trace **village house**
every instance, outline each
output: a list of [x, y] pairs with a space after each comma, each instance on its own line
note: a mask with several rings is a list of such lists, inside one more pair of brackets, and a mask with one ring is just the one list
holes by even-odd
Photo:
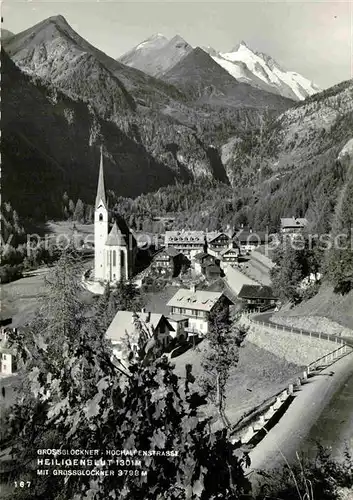
[[111, 341], [113, 347], [113, 351], [116, 357], [120, 359], [126, 359], [130, 350], [130, 346], [133, 352], [137, 351], [140, 333], [137, 325], [137, 321], [141, 322], [142, 327], [148, 330], [149, 336], [152, 337], [156, 335], [160, 343], [165, 347], [169, 344], [170, 340], [176, 335], [173, 327], [164, 315], [155, 313], [147, 312], [143, 309], [141, 312], [135, 313], [131, 311], [118, 311], [107, 330], [106, 334], [106, 338]]
[[[16, 373], [18, 368], [18, 358], [17, 354], [16, 349], [9, 345], [8, 338], [8, 334], [10, 329], [1, 327], [0, 336], [0, 373], [3, 375], [10, 375]], [[15, 328], [11, 330], [16, 331]]]
[[5, 345], [0, 347], [0, 357], [1, 355], [0, 364], [0, 373], [3, 375], [10, 375], [16, 373], [17, 369], [17, 358], [16, 351], [12, 348], [10, 348]]
[[219, 253], [227, 248], [232, 240], [231, 236], [225, 233], [221, 232], [211, 236], [207, 235], [207, 252], [212, 255], [216, 257], [220, 254]]
[[158, 275], [164, 277], [175, 277], [179, 275], [183, 262], [183, 255], [176, 248], [172, 247], [167, 247], [156, 254], [153, 258], [151, 264], [151, 269]]
[[188, 332], [193, 333], [206, 334], [209, 329], [209, 317], [211, 312], [217, 304], [221, 304], [225, 307], [229, 307], [232, 303], [222, 292], [217, 292], [200, 290], [196, 290], [195, 286], [193, 286], [189, 289], [179, 289], [173, 297], [168, 301], [167, 306], [170, 307], [171, 315], [183, 315], [189, 319]]
[[180, 252], [191, 259], [195, 254], [205, 250], [206, 243], [204, 231], [191, 231], [182, 230], [178, 231], [165, 231], [165, 248], [173, 247]]
[[293, 234], [300, 233], [307, 226], [308, 222], [306, 218], [299, 218], [292, 217], [288, 218], [281, 218], [281, 232], [284, 234]]
[[233, 266], [238, 264], [239, 257], [240, 253], [240, 247], [236, 246], [234, 242], [231, 242], [227, 248], [220, 252], [221, 265], [222, 269], [226, 269], [228, 265], [229, 266]]
[[266, 242], [267, 233], [263, 231], [255, 231], [251, 228], [243, 228], [234, 236], [234, 240], [238, 245], [242, 253], [246, 253], [250, 252]]
[[264, 310], [271, 307], [275, 305], [278, 299], [275, 295], [271, 287], [262, 285], [243, 285], [239, 293], [238, 298], [245, 304], [248, 309], [257, 309]]
[[211, 264], [211, 263], [204, 266], [203, 271], [203, 273], [206, 278], [209, 282], [214, 281], [224, 276], [224, 273], [221, 268], [218, 260], [217, 263]]
[[188, 334], [189, 320], [186, 316], [174, 314], [166, 317], [167, 320], [173, 328], [175, 332], [170, 332], [170, 336], [173, 338], [176, 338], [180, 340], [184, 340], [187, 339]]
[[205, 252], [200, 252], [193, 257], [193, 266], [196, 272], [199, 274], [203, 273], [203, 270], [206, 265], [214, 264], [216, 259], [215, 258], [215, 257]]

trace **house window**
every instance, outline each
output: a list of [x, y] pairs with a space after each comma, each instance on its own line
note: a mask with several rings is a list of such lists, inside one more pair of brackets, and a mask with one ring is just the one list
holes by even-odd
[[121, 251], [121, 266], [123, 267], [125, 264], [125, 255], [123, 251]]
[[3, 360], [6, 360], [6, 354], [3, 354], [2, 356]]
[[165, 325], [166, 324], [162, 323], [160, 325], [160, 333], [165, 333]]
[[99, 221], [103, 221], [103, 215], [101, 212], [99, 215]]
[[116, 266], [116, 252], [117, 251], [113, 250], [113, 264], [111, 265]]

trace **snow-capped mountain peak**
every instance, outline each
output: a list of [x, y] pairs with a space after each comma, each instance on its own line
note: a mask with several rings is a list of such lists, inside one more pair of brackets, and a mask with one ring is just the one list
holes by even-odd
[[272, 92], [278, 93], [283, 96], [298, 100], [304, 99], [320, 90], [316, 85], [298, 73], [285, 70], [271, 57], [266, 54], [252, 50], [243, 40], [230, 52], [222, 52], [216, 55], [210, 54], [214, 59], [220, 65], [236, 78], [259, 87], [264, 88]]
[[161, 76], [192, 50], [192, 48], [179, 34], [170, 39], [159, 33], [157, 33], [148, 38], [127, 53], [120, 57], [119, 61], [127, 65], [141, 70], [153, 76], [159, 77]]
[[159, 46], [161, 46], [168, 42], [168, 40], [163, 34], [157, 33], [151, 36], [136, 46], [134, 50], [138, 50], [149, 47], [154, 46], [154, 47]]
[[[301, 100], [321, 90], [315, 84], [298, 73], [284, 69], [270, 56], [264, 53], [253, 50], [243, 39], [231, 52], [217, 52], [213, 47], [203, 47], [203, 50], [209, 54], [217, 64], [227, 71], [230, 75], [240, 82], [249, 84], [256, 88], [264, 90], [295, 100]], [[171, 38], [166, 37], [160, 33], [155, 33], [118, 59], [122, 63], [141, 70], [153, 76], [161, 77], [192, 51], [193, 47], [178, 34]]]

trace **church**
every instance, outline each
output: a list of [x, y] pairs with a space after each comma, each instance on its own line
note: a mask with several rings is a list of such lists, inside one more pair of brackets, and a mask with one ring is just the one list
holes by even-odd
[[116, 283], [122, 280], [128, 281], [132, 277], [134, 272], [137, 249], [137, 245], [136, 240], [123, 218], [113, 211], [109, 210], [105, 192], [103, 162], [103, 153], [101, 148], [98, 184], [95, 206], [94, 221], [94, 280], [105, 283]]

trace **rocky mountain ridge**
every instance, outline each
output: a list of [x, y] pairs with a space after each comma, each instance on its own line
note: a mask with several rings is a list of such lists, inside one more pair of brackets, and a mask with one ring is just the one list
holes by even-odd
[[236, 185], [239, 178], [250, 185], [257, 185], [258, 199], [258, 220], [265, 221], [278, 220], [278, 210], [289, 215], [306, 216], [316, 223], [312, 229], [327, 232], [331, 226], [333, 211], [341, 191], [348, 179], [348, 166], [339, 155], [352, 138], [353, 122], [353, 80], [349, 80], [308, 98], [283, 113], [268, 126], [262, 127], [260, 135], [249, 134], [247, 141], [236, 136], [229, 140], [222, 149], [222, 159], [231, 182]]
[[[33, 156], [38, 157], [38, 151], [42, 150], [39, 140], [45, 141], [46, 153], [60, 169], [67, 172], [73, 157], [78, 173], [76, 179], [82, 174], [89, 150], [103, 144], [119, 181], [111, 182], [118, 195], [133, 196], [179, 180], [187, 182], [202, 177], [229, 182], [217, 148], [228, 136], [256, 126], [262, 115], [276, 115], [294, 103], [265, 92], [262, 96], [268, 106], [256, 99], [249, 103], [247, 92], [253, 93], [253, 87], [245, 87], [243, 96], [238, 96], [236, 109], [224, 102], [222, 110], [212, 106], [206, 98], [200, 105], [194, 96], [187, 95], [182, 89], [114, 60], [90, 44], [74, 31], [62, 16], [56, 16], [45, 20], [19, 34], [13, 36], [2, 45], [6, 53], [26, 77], [15, 71], [7, 60], [4, 66], [4, 74], [9, 71], [8, 82], [19, 80], [20, 84], [9, 84], [4, 90], [4, 100], [8, 101], [7, 118], [4, 122], [11, 132], [8, 137], [8, 146], [4, 158], [6, 168], [6, 153], [12, 156], [10, 144], [12, 139], [19, 149], [19, 156], [30, 157], [27, 145], [35, 143]], [[69, 148], [60, 146], [53, 127], [42, 128], [48, 117], [54, 118], [58, 113], [64, 117], [79, 145], [71, 144]], [[17, 110], [13, 107], [14, 102], [21, 109], [22, 102], [28, 126], [22, 130], [20, 143], [15, 127]], [[36, 110], [34, 95], [38, 96], [41, 112], [31, 115], [26, 97], [31, 96], [32, 110]], [[81, 195], [86, 203], [90, 200], [75, 188], [69, 175], [73, 198]], [[82, 193], [92, 192], [92, 181], [91, 177], [83, 180], [83, 184], [87, 183]], [[35, 140], [29, 132], [37, 129], [43, 130]], [[82, 160], [71, 150], [84, 151]], [[8, 165], [16, 170], [16, 163], [10, 157]], [[67, 130], [61, 130], [62, 122], [59, 127], [61, 135], [67, 137]], [[68, 191], [61, 180], [61, 191]], [[26, 93], [22, 93], [22, 86], [26, 87]]]
[[[277, 94], [290, 99], [301, 100], [320, 91], [319, 87], [309, 80], [296, 72], [283, 69], [271, 56], [251, 49], [243, 40], [231, 52], [220, 52], [211, 47], [200, 47], [210, 55], [215, 62], [239, 82], [245, 83], [259, 89]], [[159, 33], [149, 38], [122, 56], [119, 61], [132, 67], [139, 69], [153, 76], [164, 78], [168, 73], [173, 72], [173, 68], [177, 65], [192, 52], [193, 47], [178, 35], [170, 40]]]
[[290, 107], [294, 102], [275, 94], [255, 88], [251, 85], [237, 81], [225, 70], [218, 65], [209, 54], [202, 49], [198, 47], [193, 50], [168, 71], [163, 76], [163, 80], [179, 88], [185, 93], [194, 97], [197, 103], [207, 103], [215, 106], [238, 107], [242, 107], [246, 106], [267, 109], [284, 109]]
[[138, 69], [154, 77], [160, 77], [172, 67], [179, 62], [182, 58], [193, 50], [191, 46], [181, 37], [177, 35], [170, 40], [161, 34], [157, 34], [150, 37], [119, 58], [119, 62]]

